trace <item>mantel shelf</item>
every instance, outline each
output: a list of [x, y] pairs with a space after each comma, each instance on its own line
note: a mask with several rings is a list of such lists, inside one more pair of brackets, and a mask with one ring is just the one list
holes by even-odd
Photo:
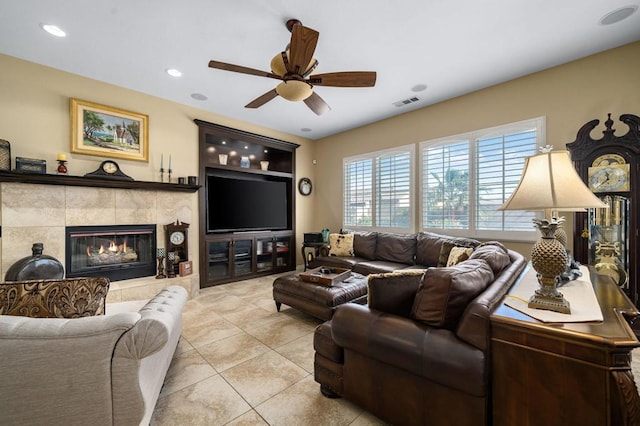
[[196, 192], [201, 187], [198, 185], [193, 185], [155, 182], [119, 180], [106, 178], [47, 174], [34, 174], [18, 172], [0, 171], [0, 182], [7, 182], [52, 185], [115, 188], [119, 189], [152, 190], [182, 192]]

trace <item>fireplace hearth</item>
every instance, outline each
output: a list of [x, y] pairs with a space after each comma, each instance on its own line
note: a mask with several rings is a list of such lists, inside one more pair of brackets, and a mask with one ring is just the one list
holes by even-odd
[[66, 227], [65, 266], [67, 277], [89, 277], [102, 276], [107, 277], [112, 281], [117, 281], [155, 275], [156, 271], [155, 261], [156, 245], [156, 225], [122, 225]]

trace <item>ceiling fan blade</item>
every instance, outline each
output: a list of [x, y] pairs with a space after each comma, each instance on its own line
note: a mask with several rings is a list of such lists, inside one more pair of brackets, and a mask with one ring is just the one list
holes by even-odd
[[216, 69], [218, 69], [235, 72], [246, 74], [259, 76], [277, 79], [282, 81], [282, 77], [272, 73], [251, 68], [232, 64], [211, 60], [209, 63], [209, 67]]
[[257, 108], [263, 105], [278, 96], [278, 95], [275, 89], [273, 89], [255, 99], [245, 106], [245, 108]]
[[301, 75], [307, 68], [312, 59], [318, 41], [319, 33], [313, 29], [305, 27], [299, 24], [293, 26], [290, 45], [289, 63], [287, 69], [289, 72]]
[[306, 71], [302, 75], [303, 78], [305, 78], [315, 70], [319, 64], [319, 62], [318, 61], [314, 59], [313, 62]]
[[304, 100], [304, 103], [317, 115], [321, 115], [331, 109], [329, 106], [317, 93], [313, 92], [309, 97]]
[[376, 72], [362, 71], [351, 71], [347, 72], [339, 72], [319, 74], [313, 75], [306, 81], [313, 85], [340, 87], [371, 87], [375, 85], [376, 79]]

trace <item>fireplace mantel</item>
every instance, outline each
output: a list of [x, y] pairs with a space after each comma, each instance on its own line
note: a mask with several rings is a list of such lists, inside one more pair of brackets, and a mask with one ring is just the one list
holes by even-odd
[[5, 171], [0, 171], [0, 182], [26, 183], [33, 184], [76, 186], [127, 189], [154, 190], [184, 192], [195, 192], [201, 187], [198, 185], [192, 185], [172, 183], [167, 183], [143, 181], [133, 181], [81, 176], [76, 176], [49, 174], [35, 174]]

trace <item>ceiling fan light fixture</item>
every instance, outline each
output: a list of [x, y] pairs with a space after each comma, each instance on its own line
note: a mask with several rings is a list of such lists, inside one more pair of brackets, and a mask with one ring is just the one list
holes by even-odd
[[290, 80], [288, 81], [284, 81], [277, 85], [275, 89], [278, 95], [279, 95], [285, 99], [294, 102], [302, 101], [308, 98], [313, 92], [313, 91], [310, 85], [302, 81], [294, 80]]
[[[282, 77], [288, 72], [282, 57], [282, 53], [277, 53], [272, 59], [270, 63], [270, 68], [273, 73]], [[303, 75], [308, 71], [315, 65], [317, 59], [313, 58], [311, 60], [303, 72], [299, 73]], [[288, 59], [290, 53], [288, 49], [285, 52]]]
[[[277, 53], [272, 59], [270, 63], [271, 72], [282, 77], [287, 73], [287, 72], [281, 53]], [[288, 56], [288, 51], [287, 54]]]

